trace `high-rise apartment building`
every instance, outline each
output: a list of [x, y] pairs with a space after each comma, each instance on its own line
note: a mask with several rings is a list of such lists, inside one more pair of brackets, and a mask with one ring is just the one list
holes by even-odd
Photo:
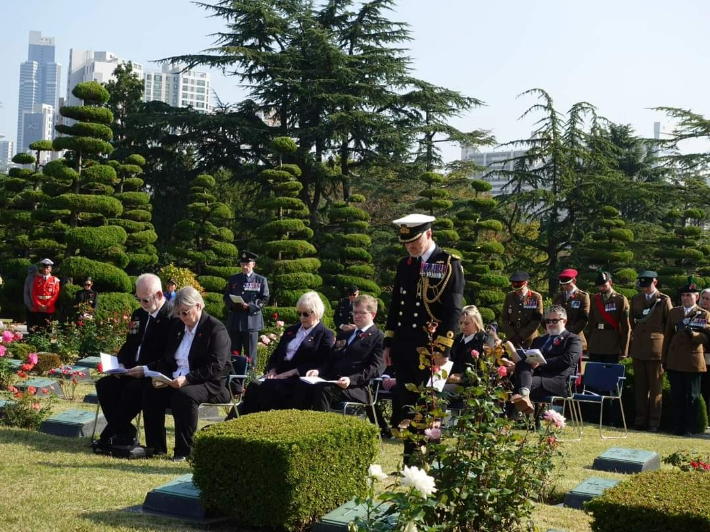
[[[37, 105], [51, 106], [53, 113], [57, 108], [60, 89], [61, 65], [55, 62], [55, 42], [53, 37], [43, 37], [40, 31], [30, 31], [29, 37], [28, 60], [21, 64], [20, 69], [17, 140], [16, 147], [18, 152], [24, 152], [32, 141], [28, 141], [23, 128], [23, 114], [28, 113], [35, 113]], [[45, 139], [49, 140], [53, 139], [53, 132], [50, 131], [50, 136]], [[29, 134], [34, 138], [34, 133]], [[28, 120], [27, 124], [33, 122]]]
[[[70, 54], [67, 82], [67, 94], [65, 104], [69, 106], [82, 105], [82, 102], [70, 93], [75, 88], [77, 84], [83, 82], [96, 81], [102, 84], [114, 79], [113, 74], [117, 66], [126, 64], [130, 61], [118, 57], [113, 53], [105, 51], [96, 51], [77, 49], [72, 48]], [[143, 80], [143, 66], [137, 63], [132, 63], [133, 71]]]
[[14, 147], [14, 142], [7, 140], [1, 140], [5, 136], [0, 135], [0, 166], [5, 167], [10, 163], [15, 154]]
[[175, 107], [192, 107], [198, 111], [208, 113], [212, 111], [212, 107], [210, 103], [210, 73], [188, 70], [182, 73], [180, 67], [173, 65], [163, 65], [161, 72], [154, 71], [145, 73], [145, 82], [144, 101], [146, 102], [158, 100]]
[[[43, 140], [50, 140], [53, 138], [54, 126], [54, 107], [46, 104], [35, 104], [30, 111], [23, 111], [21, 119], [21, 127], [23, 131], [23, 138], [26, 143], [27, 148], [22, 151], [28, 151], [31, 144], [36, 141]], [[50, 160], [52, 152], [41, 152], [40, 164], [43, 164]]]

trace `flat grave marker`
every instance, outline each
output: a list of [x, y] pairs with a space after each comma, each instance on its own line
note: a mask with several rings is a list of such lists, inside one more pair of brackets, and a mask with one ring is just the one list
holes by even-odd
[[[79, 382], [88, 382], [92, 381], [90, 370], [88, 367], [77, 365], [63, 365], [62, 367], [51, 369], [49, 375], [59, 379], [59, 378], [70, 379], [76, 378]], [[68, 370], [68, 373], [63, 373]]]
[[[347, 532], [349, 523], [353, 521], [356, 517], [365, 518], [367, 514], [367, 510], [364, 504], [356, 504], [354, 499], [352, 499], [322, 517], [320, 521], [314, 524], [312, 528], [312, 532]], [[394, 514], [388, 518], [388, 522], [392, 525], [393, 529], [396, 524], [397, 514]], [[382, 512], [387, 508], [381, 507]]]
[[95, 356], [86, 357], [81, 359], [77, 361], [75, 365], [78, 366], [85, 367], [91, 369], [97, 369], [100, 362], [100, 357]]
[[54, 395], [63, 398], [64, 396], [59, 383], [54, 380], [45, 378], [37, 378], [18, 382], [15, 386], [20, 390], [26, 390], [30, 387], [34, 387], [36, 390], [36, 397], [48, 397]]
[[583, 503], [592, 499], [602, 494], [607, 489], [619, 483], [619, 480], [596, 477], [589, 477], [570, 491], [565, 497], [564, 506], [579, 509], [583, 509]]
[[99, 403], [98, 396], [98, 395], [96, 391], [89, 393], [84, 396], [83, 402], [89, 404], [93, 404], [95, 405]]
[[660, 457], [658, 453], [650, 451], [635, 449], [611, 447], [595, 459], [592, 468], [596, 470], [607, 471], [622, 473], [636, 473], [648, 471], [660, 470]]
[[212, 514], [206, 510], [200, 501], [200, 491], [192, 480], [193, 474], [184, 474], [171, 482], [149, 491], [140, 510], [143, 513], [157, 515], [206, 524], [210, 524], [226, 520], [227, 517]]
[[94, 424], [97, 424], [95, 432], [100, 433], [106, 425], [105, 417], [101, 415], [96, 418], [95, 413], [84, 410], [66, 410], [44, 420], [41, 425], [39, 430], [44, 433], [62, 436], [79, 438], [90, 437], [94, 431]]

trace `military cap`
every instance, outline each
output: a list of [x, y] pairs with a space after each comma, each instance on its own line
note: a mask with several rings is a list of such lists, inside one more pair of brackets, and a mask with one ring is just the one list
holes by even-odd
[[679, 289], [679, 294], [688, 293], [696, 293], [701, 292], [695, 281], [693, 276], [689, 276], [687, 284], [683, 286]]
[[245, 250], [241, 253], [239, 261], [241, 263], [255, 262], [258, 257], [255, 253]]
[[432, 216], [417, 214], [412, 214], [393, 221], [393, 223], [399, 227], [399, 241], [402, 243], [408, 243], [416, 240], [426, 231], [431, 228], [432, 224], [436, 218]]
[[607, 282], [612, 281], [612, 277], [610, 273], [606, 271], [603, 271], [601, 268], [597, 270], [597, 275], [595, 281], [595, 285], [598, 286], [603, 285]]
[[529, 273], [522, 271], [520, 272], [516, 272], [511, 275], [509, 279], [512, 285], [521, 285], [526, 282], [527, 282], [529, 278]]
[[52, 266], [54, 263], [50, 259], [46, 258], [45, 258], [40, 261], [40, 264], [45, 265]]
[[652, 284], [654, 279], [656, 279], [658, 275], [655, 271], [651, 271], [647, 270], [640, 273], [637, 278], [639, 287], [647, 287]]
[[345, 287], [345, 293], [349, 296], [351, 296], [358, 292], [359, 288], [355, 285], [353, 284]]
[[574, 280], [578, 276], [578, 271], [574, 269], [569, 268], [562, 271], [558, 276], [559, 284], [568, 284]]

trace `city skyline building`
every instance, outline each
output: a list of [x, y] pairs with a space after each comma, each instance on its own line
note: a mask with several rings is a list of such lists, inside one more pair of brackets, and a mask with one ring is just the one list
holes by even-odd
[[15, 145], [13, 141], [7, 140], [1, 140], [6, 137], [0, 134], [0, 166], [7, 167], [10, 163], [15, 154]]
[[149, 71], [145, 73], [144, 92], [144, 102], [161, 101], [174, 107], [191, 107], [198, 111], [206, 113], [213, 112], [210, 100], [210, 73], [191, 70], [183, 71], [178, 65], [163, 65], [161, 71]]
[[[55, 62], [55, 39], [51, 37], [43, 37], [40, 31], [29, 31], [28, 60], [20, 64], [18, 107], [17, 140], [15, 145], [17, 153], [25, 152], [32, 141], [28, 141], [28, 137], [34, 137], [34, 132], [27, 136], [22, 123], [33, 124], [32, 120], [25, 121], [23, 117], [25, 113], [35, 114], [37, 105], [51, 106], [53, 113], [56, 109], [60, 92], [61, 74], [61, 65]], [[54, 137], [50, 136], [50, 140]]]
[[[21, 120], [21, 125], [23, 132], [23, 140], [26, 144], [26, 149], [21, 150], [24, 152], [30, 151], [29, 146], [34, 142], [41, 140], [52, 140], [54, 136], [54, 126], [55, 110], [54, 106], [43, 104], [35, 104], [30, 111], [24, 111]], [[50, 160], [53, 152], [43, 151], [40, 156], [40, 164], [44, 164]]]

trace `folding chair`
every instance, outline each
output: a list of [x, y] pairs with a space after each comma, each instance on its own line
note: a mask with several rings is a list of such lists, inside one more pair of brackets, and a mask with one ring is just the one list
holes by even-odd
[[583, 423], [581, 417], [578, 413], [575, 404], [573, 403], [574, 387], [578, 381], [580, 375], [571, 375], [568, 379], [568, 388], [569, 392], [567, 396], [549, 396], [540, 401], [534, 403], [535, 409], [535, 418], [537, 427], [543, 406], [548, 404], [552, 407], [561, 406], [563, 417], [569, 408], [569, 417], [567, 418], [570, 422], [572, 429], [577, 432], [577, 438], [557, 438], [560, 442], [565, 441], [569, 442], [574, 441], [580, 441], [582, 436], [583, 428]]
[[372, 416], [370, 420], [379, 428], [376, 406], [382, 380], [381, 378], [375, 378], [370, 380], [366, 388], [368, 399], [368, 403], [346, 401], [338, 403], [332, 407], [333, 410], [342, 412], [343, 415], [353, 415], [357, 413], [356, 411], [364, 408], [366, 412]]
[[[230, 363], [232, 369], [227, 381], [227, 386], [230, 396], [230, 401], [223, 403], [201, 403], [197, 410], [210, 407], [224, 407], [229, 409], [228, 414], [233, 409], [237, 417], [239, 417], [238, 407], [242, 400], [246, 381], [248, 374], [248, 361], [246, 356], [238, 355], [240, 356], [232, 356]], [[219, 421], [223, 420], [225, 416], [220, 416]]]
[[[625, 380], [625, 366], [621, 364], [611, 364], [595, 362], [586, 362], [582, 382], [582, 392], [573, 394], [571, 398], [572, 406], [576, 406], [577, 410], [576, 414], [581, 423], [581, 403], [593, 403], [600, 405], [599, 429], [601, 439], [616, 439], [628, 437], [628, 433], [622, 400], [623, 384]], [[605, 401], [609, 402], [618, 401], [624, 430], [622, 436], [605, 436], [602, 429], [604, 405]]]

